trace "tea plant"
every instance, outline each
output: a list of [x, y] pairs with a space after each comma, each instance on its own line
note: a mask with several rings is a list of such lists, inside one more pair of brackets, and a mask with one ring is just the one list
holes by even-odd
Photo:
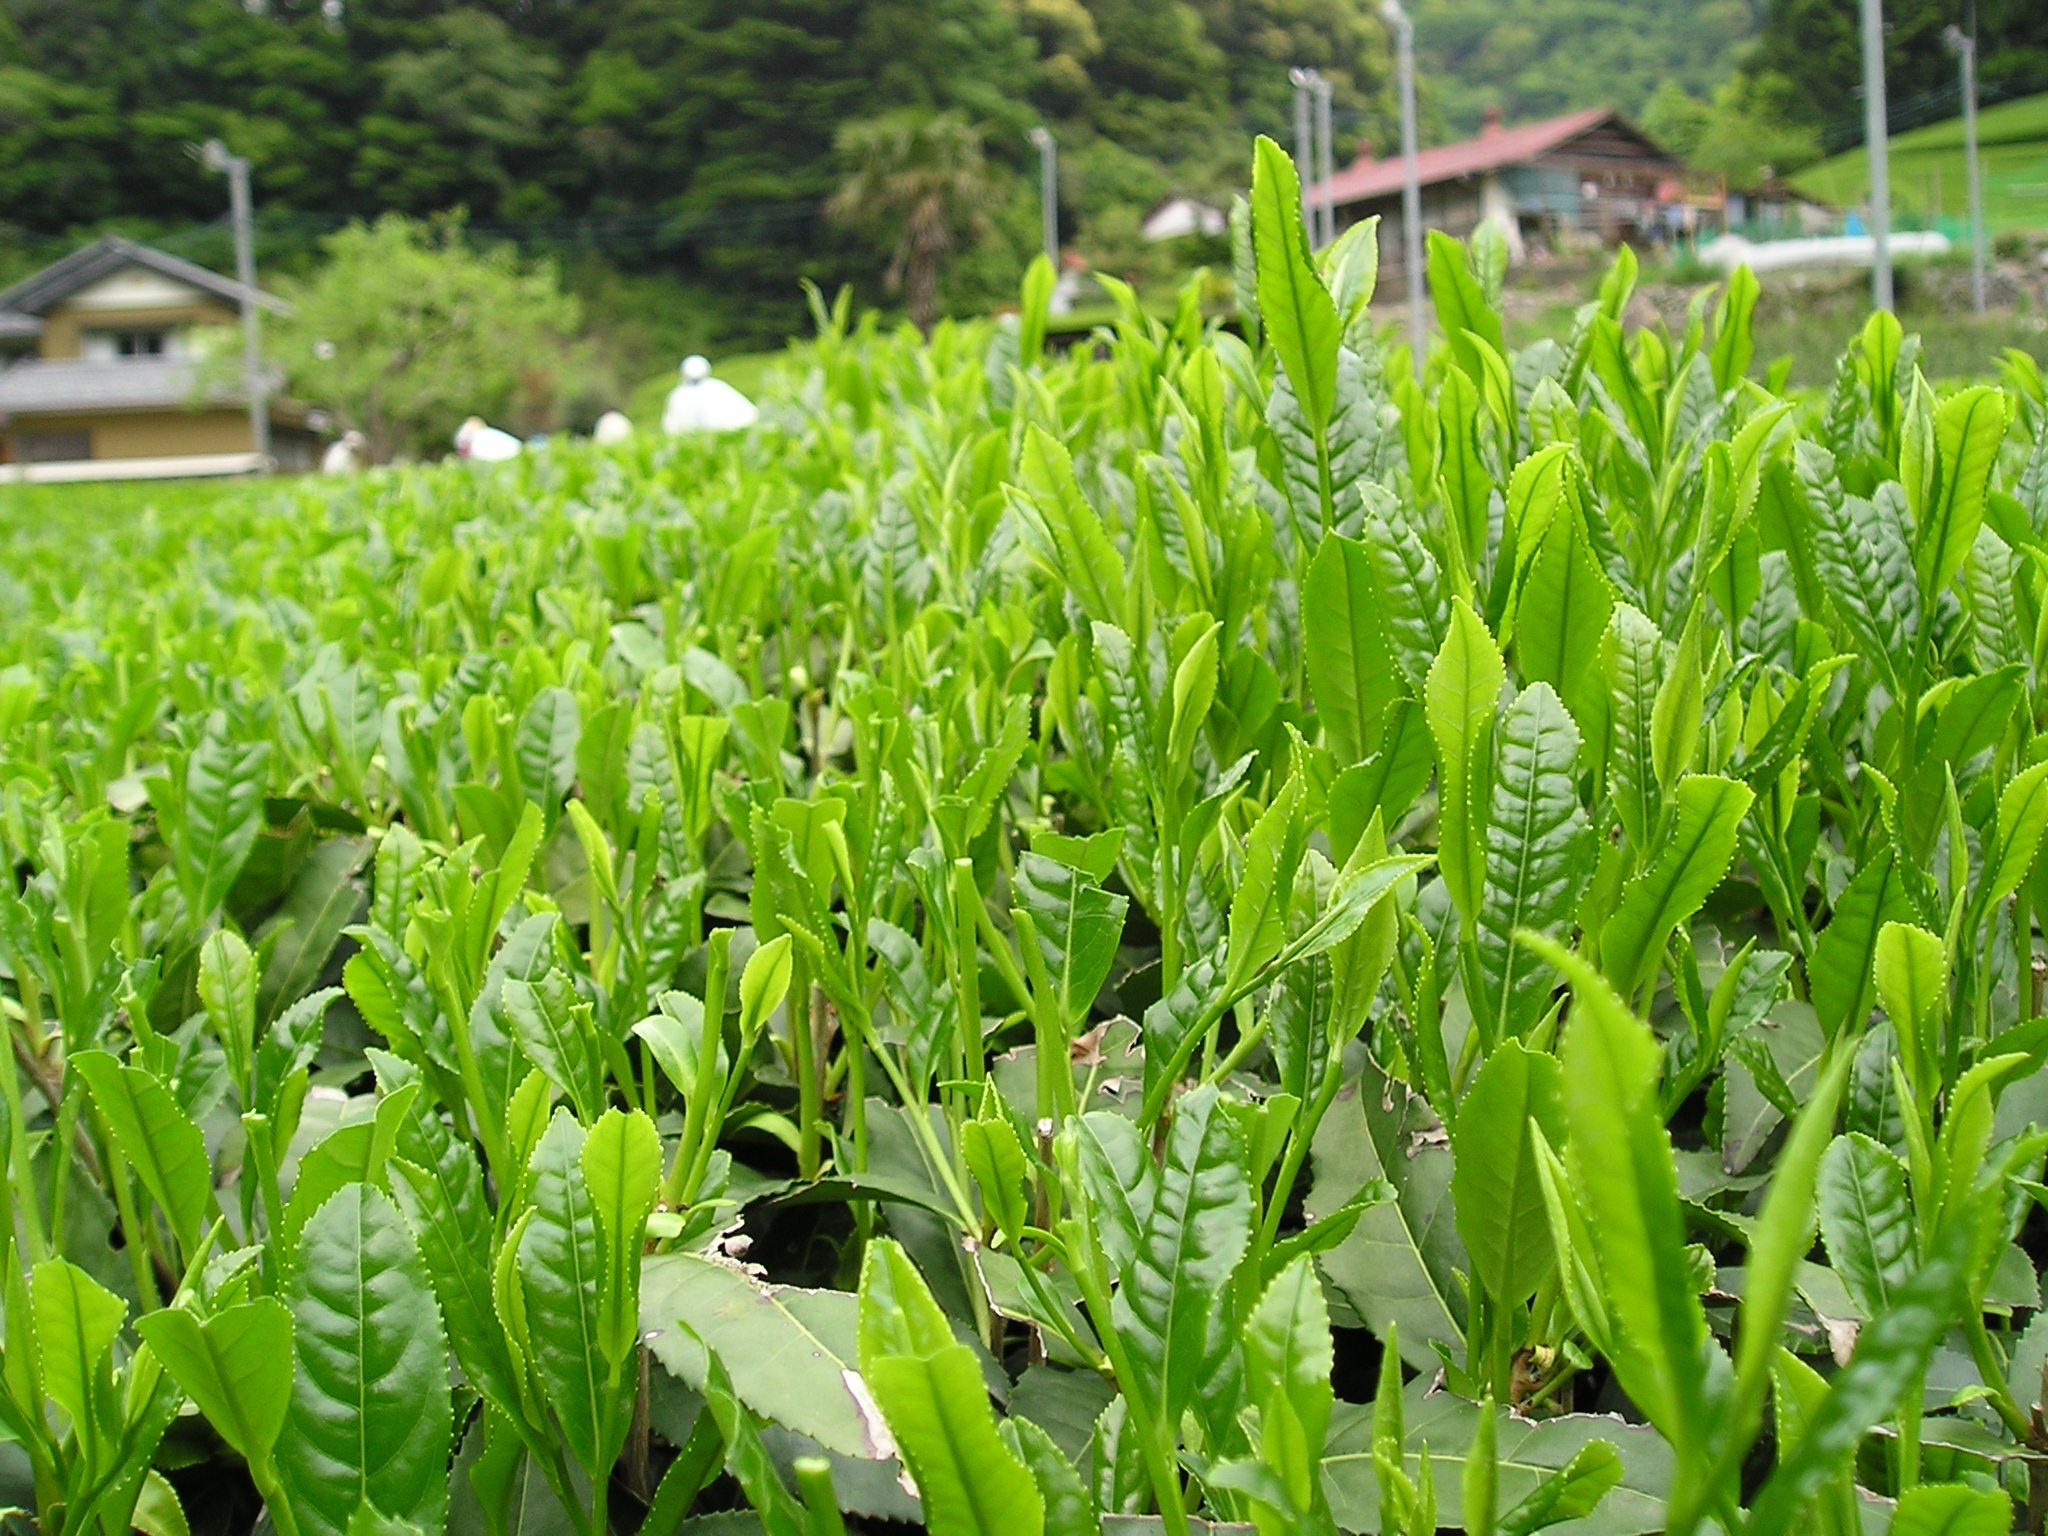
[[1, 1054], [0, 1474], [23, 1517], [54, 1533], [278, 1530], [283, 1536], [740, 1531], [816, 1536], [907, 1520], [942, 1536], [1163, 1532], [1993, 1532], [2048, 1515], [2040, 1229], [2048, 1101], [2040, 849], [2048, 824], [2048, 406], [2034, 366], [1937, 393], [1889, 315], [1852, 339], [1825, 398], [1789, 397], [1755, 379], [1747, 272], [1697, 302], [1681, 331], [1623, 329], [1636, 267], [1623, 251], [1564, 344], [1506, 345], [1498, 239], [1429, 241], [1440, 343], [1422, 366], [1373, 329], [1374, 228], [1310, 254], [1290, 162], [1263, 140], [1234, 226], [1237, 314], [1149, 316], [1127, 289], [1091, 346], [1048, 351], [1049, 267], [1032, 269], [1015, 322], [890, 334], [823, 299], [761, 433], [227, 494], [170, 514], [11, 530], [0, 644], [0, 958], [11, 1050]]

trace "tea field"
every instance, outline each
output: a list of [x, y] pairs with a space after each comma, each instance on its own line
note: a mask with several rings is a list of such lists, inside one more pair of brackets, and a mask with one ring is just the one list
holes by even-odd
[[1048, 351], [1044, 264], [1011, 321], [891, 334], [823, 301], [749, 434], [255, 487], [15, 498], [0, 515], [0, 993], [12, 1048], [0, 1054], [0, 1498], [49, 1536], [475, 1536], [1230, 1533], [1985, 1533], [2040, 1528], [2047, 1508], [2047, 971], [2037, 930], [2048, 899], [2048, 407], [2032, 360], [1984, 358], [1983, 383], [1930, 385], [1890, 316], [1845, 334], [1830, 387], [1781, 397], [1761, 381], [1746, 272], [1674, 330], [1623, 332], [1635, 265], [1624, 254], [1564, 339], [1505, 345], [1499, 244], [1431, 238], [1439, 342], [1423, 370], [1371, 326], [1372, 230], [1309, 256], [1292, 165], [1264, 141], [1236, 238], [1237, 321], [1148, 317], [1129, 294], [1090, 345]]

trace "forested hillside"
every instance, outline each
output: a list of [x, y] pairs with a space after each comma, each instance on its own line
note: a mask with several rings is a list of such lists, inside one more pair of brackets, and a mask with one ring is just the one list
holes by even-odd
[[[844, 124], [892, 112], [953, 111], [981, 127], [993, 193], [982, 265], [991, 291], [1008, 290], [1037, 239], [1035, 167], [1025, 130], [1046, 121], [1060, 134], [1068, 228], [1099, 221], [1101, 240], [1131, 239], [1145, 207], [1176, 190], [1223, 190], [1237, 179], [1249, 131], [1287, 131], [1290, 64], [1317, 64], [1334, 80], [1346, 122], [1384, 122], [1388, 98], [1385, 35], [1370, 0], [611, 0], [257, 0], [0, 0], [0, 217], [31, 234], [61, 233], [118, 218], [180, 223], [216, 217], [222, 189], [189, 158], [187, 145], [215, 134], [252, 158], [271, 238], [390, 210], [420, 215], [462, 206], [477, 226], [534, 244], [591, 243], [624, 268], [652, 268], [794, 307], [800, 275], [831, 281], [880, 273], [888, 252], [829, 226], [819, 210], [848, 169], [834, 144]], [[981, 280], [971, 259], [955, 281]]]
[[1634, 115], [1665, 80], [1673, 80], [1694, 95], [1708, 96], [1734, 69], [1755, 33], [1768, 0], [1421, 0], [1413, 6], [1420, 54], [1434, 104], [1448, 129], [1476, 131], [1486, 107], [1499, 105], [1510, 120], [1558, 114], [1590, 106], [1612, 106]]
[[[865, 145], [951, 145], [955, 213], [938, 303], [968, 313], [1007, 295], [1039, 238], [1032, 125], [1049, 123], [1059, 138], [1063, 237], [1103, 271], [1166, 280], [1174, 260], [1142, 246], [1139, 220], [1168, 194], [1234, 192], [1251, 132], [1291, 137], [1289, 65], [1315, 64], [1335, 81], [1339, 153], [1394, 141], [1388, 42], [1376, 0], [429, 0], [0, 0], [0, 281], [111, 225], [223, 265], [222, 188], [189, 151], [213, 135], [254, 159], [266, 273], [310, 266], [321, 239], [356, 217], [464, 211], [478, 235], [565, 257], [576, 289], [634, 335], [680, 312], [698, 317], [690, 345], [776, 341], [801, 320], [800, 278], [857, 285], [865, 302], [895, 302], [902, 224], [826, 215]], [[1855, 114], [1854, 7], [1843, 0], [1416, 0], [1425, 136], [1439, 140], [1473, 130], [1489, 104], [1520, 120], [1597, 104], [1621, 107], [1678, 149], [1737, 181], [1817, 159], [1832, 122]], [[1916, 101], [1954, 78], [1938, 33], [1970, 0], [1889, 0], [1894, 101]], [[1987, 82], [2048, 73], [2048, 7], [2039, 0], [1979, 0]], [[904, 137], [903, 124], [941, 117], [961, 133]], [[663, 333], [648, 344], [661, 355], [686, 337]]]

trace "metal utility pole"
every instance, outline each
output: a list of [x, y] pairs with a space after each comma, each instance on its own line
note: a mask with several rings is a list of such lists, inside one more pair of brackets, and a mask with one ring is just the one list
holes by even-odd
[[1326, 246], [1336, 238], [1334, 205], [1330, 181], [1334, 175], [1332, 130], [1333, 87], [1329, 79], [1312, 70], [1316, 99], [1317, 173], [1320, 195], [1318, 199], [1321, 222], [1318, 244]]
[[1295, 160], [1299, 173], [1303, 224], [1311, 244], [1315, 244], [1316, 230], [1313, 194], [1314, 160], [1311, 96], [1314, 71], [1297, 67], [1290, 70], [1290, 80], [1294, 87], [1294, 116]]
[[1056, 142], [1050, 130], [1041, 125], [1033, 127], [1029, 132], [1030, 141], [1039, 149], [1042, 199], [1042, 236], [1044, 253], [1057, 271], [1059, 256], [1057, 184], [1057, 151]]
[[1981, 315], [1986, 307], [1986, 235], [1981, 193], [1981, 176], [1977, 132], [1976, 39], [1952, 24], [1944, 30], [1944, 41], [1959, 59], [1963, 105], [1963, 117], [1972, 262], [1971, 275], [1972, 310]]
[[261, 355], [260, 308], [255, 281], [249, 158], [229, 154], [221, 140], [208, 140], [201, 150], [202, 163], [210, 170], [227, 174], [229, 180], [238, 284], [241, 290], [244, 384], [252, 445], [261, 463], [267, 468], [271, 455], [270, 427]]
[[1424, 297], [1419, 159], [1414, 71], [1413, 24], [1399, 0], [1382, 0], [1381, 15], [1395, 35], [1403, 169], [1403, 257], [1407, 283], [1409, 335], [1413, 363], [1418, 379], [1423, 375], [1427, 352], [1427, 327]]
[[1861, 31], [1863, 54], [1867, 157], [1869, 162], [1869, 224], [1874, 246], [1873, 277], [1873, 306], [1891, 312], [1895, 306], [1890, 250], [1890, 207], [1888, 165], [1888, 121], [1881, 0], [1861, 0]]

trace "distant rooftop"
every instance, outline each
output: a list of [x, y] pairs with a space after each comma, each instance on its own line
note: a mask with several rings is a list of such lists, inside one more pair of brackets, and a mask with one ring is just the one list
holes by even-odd
[[[25, 321], [31, 324], [66, 298], [130, 266], [142, 266], [165, 277], [215, 295], [239, 307], [245, 293], [240, 283], [200, 265], [113, 234], [80, 248], [5, 290], [0, 290], [0, 337], [37, 333], [9, 328]], [[259, 289], [255, 297], [262, 307], [277, 313], [288, 313], [291, 307], [283, 300]]]
[[[1502, 126], [1494, 116], [1479, 136], [1456, 143], [1421, 150], [1417, 156], [1420, 183], [1425, 186], [1489, 172], [1531, 160], [1600, 127], [1616, 123], [1633, 137], [1642, 138], [1615, 111], [1600, 107], [1511, 128]], [[1329, 178], [1331, 201], [1340, 205], [1372, 200], [1398, 192], [1403, 186], [1403, 161], [1399, 154], [1375, 159], [1368, 152]]]

